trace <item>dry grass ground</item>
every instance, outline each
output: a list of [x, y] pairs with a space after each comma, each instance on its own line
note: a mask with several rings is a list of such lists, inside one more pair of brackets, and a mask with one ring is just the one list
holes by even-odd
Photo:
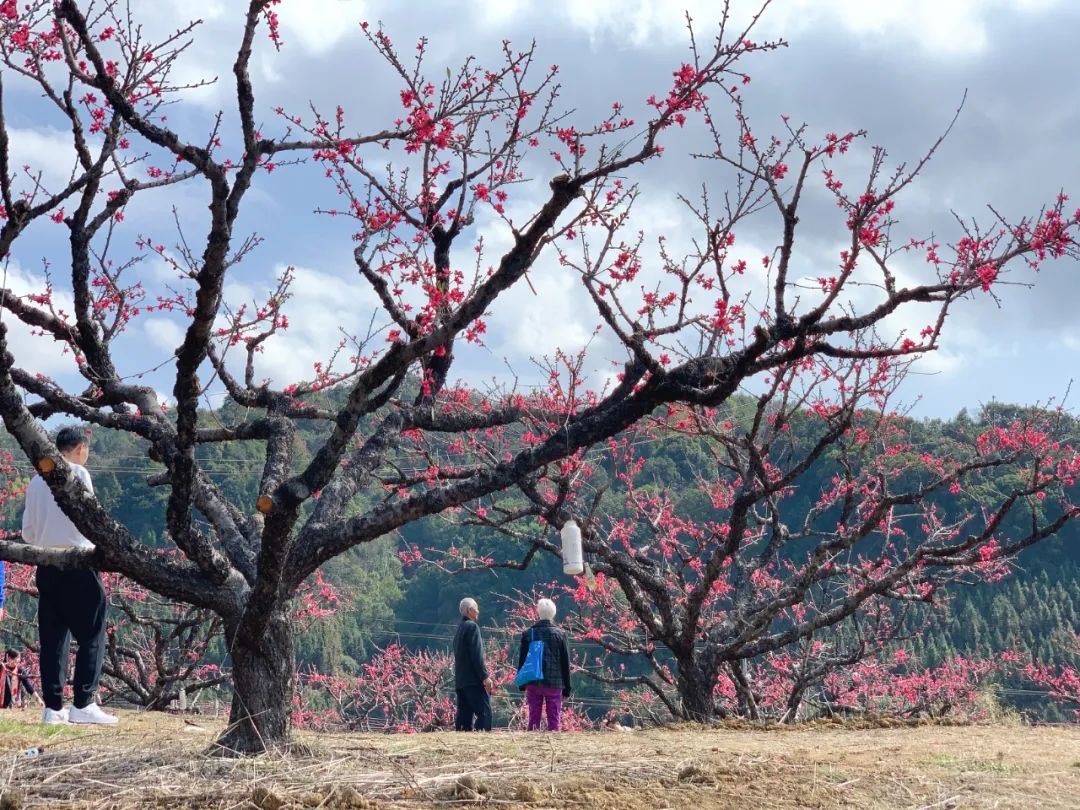
[[[200, 719], [197, 725], [174, 716], [123, 712], [119, 729], [41, 728], [35, 711], [0, 714], [0, 810], [15, 808], [186, 808], [284, 810], [291, 808], [386, 810], [468, 805], [595, 808], [606, 810], [825, 808], [1080, 808], [1080, 728], [1031, 728], [1020, 726], [887, 726], [817, 725], [795, 729], [693, 728], [575, 734], [526, 733], [389, 735], [354, 734], [298, 735], [311, 748], [311, 755], [229, 760], [204, 755], [219, 726]], [[26, 760], [19, 751], [43, 745], [45, 753]]]

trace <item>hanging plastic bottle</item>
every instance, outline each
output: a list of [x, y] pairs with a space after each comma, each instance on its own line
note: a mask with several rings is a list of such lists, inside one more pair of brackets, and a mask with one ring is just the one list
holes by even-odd
[[584, 571], [581, 530], [573, 519], [565, 521], [560, 533], [562, 548], [563, 568], [564, 574], [574, 576], [581, 575]]

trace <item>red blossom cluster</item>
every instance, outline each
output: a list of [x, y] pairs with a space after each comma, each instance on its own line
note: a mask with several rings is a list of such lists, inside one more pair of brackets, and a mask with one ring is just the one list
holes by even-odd
[[357, 676], [334, 676], [312, 672], [300, 674], [301, 689], [293, 698], [293, 722], [300, 728], [406, 732], [452, 727], [455, 707], [452, 697], [452, 659], [444, 653], [414, 652], [398, 644], [391, 644], [362, 665]]
[[[456, 706], [453, 689], [453, 656], [441, 651], [411, 650], [398, 642], [378, 651], [353, 676], [336, 676], [313, 672], [299, 673], [302, 688], [293, 699], [293, 721], [297, 727], [321, 730], [348, 730], [408, 733], [449, 729], [453, 727]], [[523, 730], [527, 724], [527, 712], [522, 695], [512, 685], [517, 661], [511, 661], [507, 645], [488, 641], [487, 664], [494, 680], [494, 713], [498, 724], [505, 723], [510, 729]], [[579, 706], [564, 703], [561, 727], [568, 732], [586, 730], [595, 726]]]
[[[1026, 663], [1020, 670], [1021, 675], [1038, 688], [1047, 690], [1051, 698], [1074, 710], [1075, 718], [1080, 721], [1080, 668], [1068, 664], [1050, 665], [1037, 661]], [[1065, 649], [1074, 656], [1080, 656], [1080, 634], [1074, 633], [1066, 642]]]
[[347, 600], [335, 585], [326, 579], [321, 570], [314, 573], [310, 581], [304, 583], [294, 598], [293, 607], [293, 619], [306, 627], [313, 620], [318, 620], [330, 617], [347, 604]]
[[898, 650], [891, 659], [866, 662], [825, 678], [825, 689], [834, 710], [881, 716], [913, 717], [918, 716], [940, 717], [945, 716], [968, 721], [985, 719], [993, 706], [987, 682], [1017, 664], [1018, 654], [1005, 652], [991, 659], [971, 659], [957, 654], [936, 667], [912, 668], [904, 650]]

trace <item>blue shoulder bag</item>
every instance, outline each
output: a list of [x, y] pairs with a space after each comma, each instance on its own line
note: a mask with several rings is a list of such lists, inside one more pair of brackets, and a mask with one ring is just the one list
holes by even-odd
[[525, 660], [515, 677], [514, 682], [515, 686], [520, 687], [543, 680], [543, 664], [544, 640], [536, 639], [534, 629], [530, 628], [530, 642], [528, 652]]

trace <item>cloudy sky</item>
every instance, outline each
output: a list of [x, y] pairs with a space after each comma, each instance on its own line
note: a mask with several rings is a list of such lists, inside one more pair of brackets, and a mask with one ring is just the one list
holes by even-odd
[[[966, 91], [966, 103], [955, 128], [914, 189], [901, 198], [900, 213], [911, 236], [956, 234], [951, 211], [988, 221], [987, 202], [1012, 218], [1035, 211], [1064, 188], [1080, 205], [1080, 98], [1074, 82], [1080, 73], [1080, 4], [1069, 0], [772, 0], [756, 38], [784, 37], [789, 47], [746, 64], [754, 79], [745, 96], [753, 119], [774, 128], [781, 113], [808, 124], [811, 133], [868, 129], [868, 144], [885, 145], [893, 162], [916, 161], [947, 125]], [[702, 36], [712, 33], [720, 4], [717, 0], [423, 0], [283, 0], [279, 8], [285, 48], [278, 54], [261, 39], [253, 63], [259, 109], [268, 122], [276, 105], [302, 113], [310, 102], [327, 111], [340, 102], [358, 129], [379, 129], [398, 115], [397, 85], [360, 35], [360, 20], [379, 21], [405, 52], [420, 35], [429, 37], [430, 75], [437, 80], [470, 53], [494, 63], [502, 40], [537, 43], [541, 64], [559, 64], [564, 104], [584, 120], [594, 120], [617, 99], [639, 120], [645, 119], [644, 98], [670, 88], [672, 71], [688, 58], [684, 8]], [[1061, 398], [1080, 363], [1080, 326], [1075, 315], [1080, 266], [1060, 261], [1013, 279], [1037, 283], [1002, 287], [999, 304], [987, 298], [961, 305], [949, 318], [941, 352], [922, 362], [904, 394], [918, 414], [945, 417], [992, 400], [1027, 403]], [[312, 208], [335, 205], [333, 190], [309, 167], [286, 168], [260, 179], [247, 200], [239, 232], [258, 231], [267, 241], [234, 271], [226, 294], [232, 304], [265, 296], [283, 266], [298, 268], [288, 334], [266, 350], [262, 372], [282, 381], [307, 375], [344, 331], [362, 331], [370, 319], [372, 298], [356, 282], [347, 223], [312, 216]], [[461, 354], [459, 373], [474, 382], [515, 373], [526, 382], [534, 372], [530, 357], [587, 342], [597, 319], [565, 271], [549, 261], [530, 274], [537, 294], [524, 287], [501, 299], [492, 314], [486, 348]], [[241, 27], [236, 0], [203, 0], [197, 5], [205, 23], [178, 69], [183, 78], [224, 77], [169, 110], [169, 122], [191, 138], [204, 137], [215, 110], [229, 110], [231, 48]], [[675, 197], [700, 183], [700, 167], [673, 150], [635, 176], [645, 191], [636, 213], [650, 234], [679, 239], [688, 222]], [[15, 165], [27, 163], [64, 174], [55, 157], [70, 148], [62, 126], [25, 87], [11, 87], [5, 76], [5, 103]], [[140, 234], [174, 245], [173, 206], [192, 234], [205, 222], [205, 193], [194, 186], [179, 192], [146, 196], [121, 233], [131, 242]], [[60, 227], [44, 222], [18, 243], [8, 266], [8, 284], [19, 293], [42, 286], [45, 262], [62, 263]], [[137, 321], [122, 346], [125, 372], [147, 370], [166, 358], [182, 337], [180, 322], [155, 316]], [[818, 216], [812, 209], [802, 225], [799, 262], [807, 275], [829, 275], [839, 244], [836, 230], [815, 232]], [[150, 32], [164, 33], [187, 21], [196, 3], [131, 0]], [[68, 360], [19, 332], [13, 346], [20, 364], [70, 380]], [[775, 223], [761, 223], [739, 238], [767, 254], [778, 241]], [[173, 274], [161, 262], [140, 267], [149, 288], [160, 290]], [[496, 222], [477, 224], [492, 248], [507, 243]], [[734, 17], [745, 21], [757, 2], [734, 0]], [[64, 300], [62, 274], [53, 266], [57, 297]]]

